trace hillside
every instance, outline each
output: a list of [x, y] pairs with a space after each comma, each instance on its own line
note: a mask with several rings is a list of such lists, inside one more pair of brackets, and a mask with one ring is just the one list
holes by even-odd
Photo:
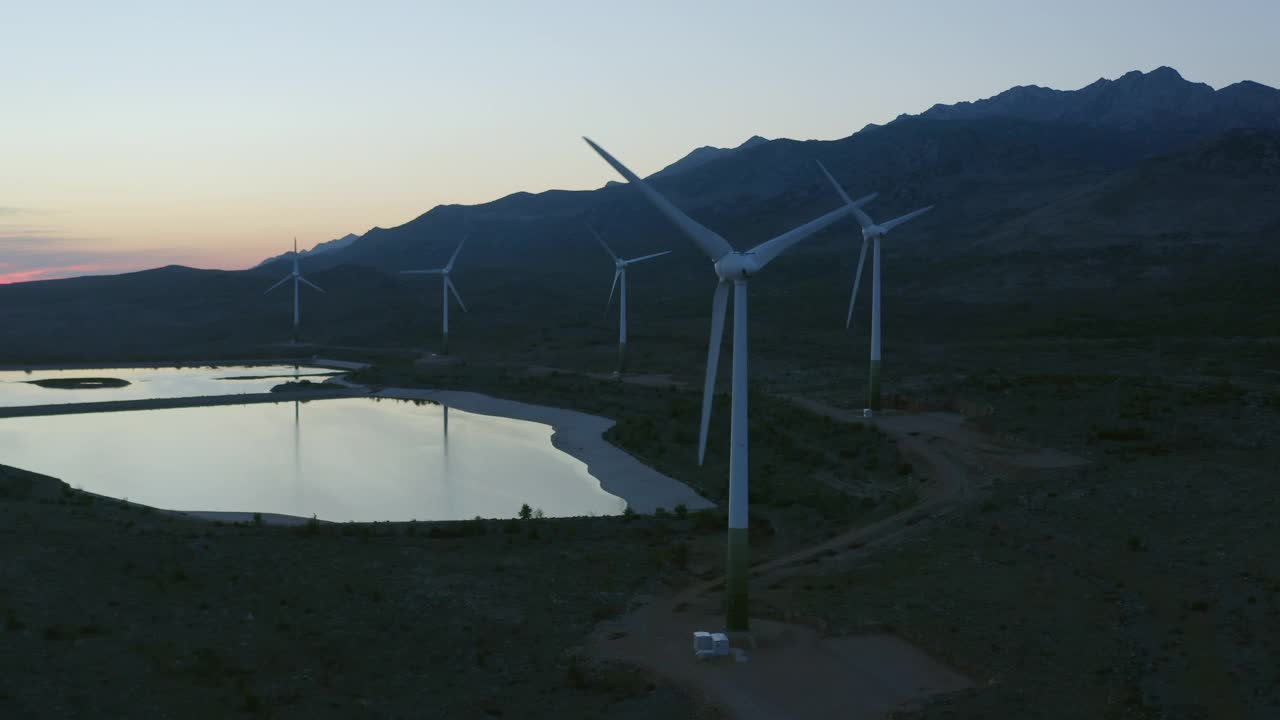
[[[886, 247], [887, 313], [925, 337], [947, 338], [970, 326], [985, 334], [1043, 334], [1084, 327], [1090, 333], [1177, 331], [1181, 328], [1249, 334], [1277, 333], [1272, 313], [1224, 312], [1266, 281], [1262, 258], [1275, 256], [1278, 129], [1222, 130], [1272, 120], [1277, 90], [1243, 82], [1215, 92], [1164, 69], [1066, 91], [1015, 89], [992, 99], [931, 110], [832, 141], [752, 140], [732, 150], [695, 151], [652, 177], [654, 187], [740, 248], [755, 244], [839, 205], [815, 167], [820, 159], [852, 193], [881, 192], [868, 212], [880, 219], [930, 203], [936, 211], [896, 233]], [[329, 293], [304, 290], [302, 338], [323, 344], [432, 347], [438, 334], [439, 293], [433, 280], [398, 276], [399, 269], [442, 265], [468, 228], [473, 236], [458, 261], [455, 281], [471, 312], [455, 317], [455, 340], [473, 353], [561, 362], [566, 351], [583, 364], [608, 351], [610, 319], [601, 313], [611, 276], [607, 259], [582, 227], [589, 220], [625, 256], [669, 248], [675, 253], [632, 277], [634, 335], [658, 332], [672, 344], [661, 364], [684, 367], [680, 356], [705, 344], [705, 307], [714, 279], [706, 260], [632, 189], [616, 183], [595, 190], [518, 193], [476, 206], [438, 206], [403, 225], [345, 237], [305, 256], [304, 271]], [[9, 362], [66, 357], [141, 357], [260, 352], [289, 337], [289, 291], [261, 294], [285, 269], [278, 259], [246, 272], [219, 272], [169, 268], [118, 276], [29, 283], [0, 288], [0, 321], [13, 338], [0, 355]], [[752, 291], [766, 302], [752, 317], [763, 343], [822, 343], [838, 327], [856, 256], [857, 227], [845, 220], [788, 253]], [[1121, 302], [1125, 323], [1062, 324], [1063, 309], [1105, 306]], [[817, 307], [826, 311], [796, 315], [791, 309]], [[1000, 323], [984, 322], [998, 303]], [[1168, 115], [1167, 129], [1150, 118]], [[1190, 321], [1179, 324], [1173, 306]]]

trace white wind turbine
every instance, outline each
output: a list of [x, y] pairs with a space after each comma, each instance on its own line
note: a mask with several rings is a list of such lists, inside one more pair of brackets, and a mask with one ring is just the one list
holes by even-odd
[[619, 297], [620, 299], [619, 344], [617, 374], [621, 374], [624, 370], [627, 340], [627, 288], [626, 275], [627, 267], [645, 260], [656, 258], [668, 254], [669, 250], [626, 260], [619, 258], [609, 247], [598, 233], [592, 227], [587, 226], [589, 230], [614, 261], [615, 267], [614, 278], [606, 308], [606, 312], [611, 304], [615, 290], [621, 285]]
[[818, 165], [859, 222], [862, 230], [863, 241], [846, 323], [846, 329], [850, 324], [863, 266], [866, 256], [868, 241], [873, 245], [871, 346], [870, 351], [870, 373], [868, 403], [870, 411], [879, 411], [881, 407], [880, 388], [881, 348], [881, 281], [880, 240], [893, 229], [931, 210], [933, 206], [928, 206], [877, 225], [860, 207], [860, 202], [851, 201], [843, 189], [819, 161]]
[[303, 283], [323, 293], [324, 290], [301, 275], [299, 268], [299, 258], [297, 249], [296, 238], [294, 238], [294, 248], [292, 254], [292, 271], [265, 291], [264, 295], [268, 293], [292, 279], [294, 286], [293, 321], [294, 336], [295, 342], [300, 319], [300, 310], [299, 299], [300, 293], [299, 284]]
[[470, 235], [469, 233], [464, 236], [447, 263], [443, 268], [401, 271], [401, 274], [436, 274], [442, 276], [442, 325], [443, 347], [442, 354], [448, 355], [449, 350], [449, 295], [451, 291], [463, 311], [466, 312], [466, 307], [451, 279], [451, 274], [457, 258]]
[[[589, 145], [708, 256], [719, 279], [713, 298], [710, 339], [704, 388], [699, 446], [699, 463], [704, 457], [716, 374], [730, 286], [734, 292], [733, 349], [732, 359], [728, 552], [726, 580], [726, 624], [729, 631], [748, 630], [747, 583], [748, 549], [748, 450], [747, 281], [785, 250], [846, 216], [850, 209], [842, 207], [744, 252], [737, 251], [722, 237], [689, 217], [590, 139], [584, 138]], [[858, 206], [871, 200], [872, 195], [857, 201]]]

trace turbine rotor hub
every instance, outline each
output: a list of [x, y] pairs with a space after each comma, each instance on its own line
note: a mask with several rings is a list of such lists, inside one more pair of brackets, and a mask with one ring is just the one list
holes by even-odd
[[865, 240], [872, 240], [884, 237], [887, 233], [881, 225], [874, 225], [863, 230], [863, 236]]
[[759, 269], [758, 263], [748, 254], [733, 252], [725, 255], [715, 262], [715, 270], [721, 281], [745, 281]]

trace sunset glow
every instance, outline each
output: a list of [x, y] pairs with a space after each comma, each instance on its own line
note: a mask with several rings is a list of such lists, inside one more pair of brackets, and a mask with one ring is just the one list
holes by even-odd
[[[439, 3], [380, 3], [380, 11], [348, 4], [25, 3], [6, 8], [0, 58], [7, 70], [0, 121], [0, 283], [186, 263], [218, 268], [244, 268], [283, 250], [295, 235], [302, 246], [406, 222], [441, 203], [481, 203], [518, 191], [598, 187], [611, 178], [577, 139], [588, 132], [630, 159], [639, 173], [651, 173], [700, 145], [733, 146], [752, 136], [832, 139], [943, 102], [976, 99], [1025, 82], [1072, 88], [1129, 70], [1168, 64], [1216, 87], [1245, 77], [1280, 86], [1270, 29], [1280, 23], [1280, 6], [1248, 2], [1080, 2], [1058, 12], [997, 0], [939, 9], [926, 17], [894, 4], [816, 0], [803, 9], [781, 3], [743, 12], [737, 4], [656, 2], [599, 9], [597, 3], [497, 3], [475, 8]], [[851, 29], [909, 25], [914, 31], [891, 42], [870, 31], [850, 42]], [[1112, 48], [1106, 55], [1075, 52], [1087, 45]], [[1163, 19], [1157, 26], [1141, 20], [1153, 12]], [[1137, 24], [1148, 28], [1139, 38], [1127, 34]], [[1002, 33], [977, 32], [997, 23]]]

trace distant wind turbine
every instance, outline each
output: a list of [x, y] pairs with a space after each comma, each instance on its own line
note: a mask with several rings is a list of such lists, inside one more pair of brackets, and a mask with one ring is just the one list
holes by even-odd
[[292, 279], [294, 283], [293, 322], [294, 338], [296, 342], [298, 328], [300, 320], [299, 289], [299, 283], [303, 283], [323, 293], [324, 290], [301, 275], [299, 268], [299, 258], [297, 249], [296, 238], [294, 238], [294, 246], [292, 254], [292, 271], [265, 291], [264, 295], [268, 293]]
[[614, 292], [621, 283], [620, 295], [619, 343], [617, 373], [620, 374], [624, 371], [627, 340], [627, 291], [626, 272], [628, 266], [647, 260], [659, 257], [670, 253], [671, 251], [664, 251], [627, 260], [619, 258], [592, 227], [587, 226], [589, 230], [613, 260], [615, 265], [614, 278], [606, 308], [606, 312], [611, 304]]
[[868, 405], [873, 412], [881, 409], [880, 385], [881, 353], [881, 281], [880, 240], [895, 228], [930, 211], [934, 206], [928, 206], [877, 225], [860, 207], [861, 201], [853, 202], [820, 161], [819, 167], [857, 219], [862, 229], [863, 242], [845, 328], [849, 328], [867, 249], [868, 241], [873, 244], [873, 266], [872, 311]]
[[[591, 147], [708, 256], [719, 279], [713, 298], [710, 338], [705, 380], [699, 441], [699, 464], [704, 458], [717, 368], [730, 286], [734, 292], [733, 350], [731, 394], [731, 432], [728, 549], [728, 566], [726, 576], [726, 626], [731, 631], [747, 630], [749, 625], [747, 581], [748, 551], [748, 454], [747, 281], [777, 256], [792, 246], [846, 216], [850, 208], [842, 207], [744, 252], [736, 251], [724, 238], [692, 219], [591, 140], [583, 138]], [[870, 196], [857, 201], [858, 205], [870, 201]]]
[[443, 268], [420, 270], [409, 270], [401, 271], [401, 274], [436, 274], [442, 276], [442, 327], [443, 345], [442, 354], [448, 355], [449, 351], [449, 295], [451, 291], [464, 313], [466, 310], [466, 306], [452, 282], [451, 275], [456, 260], [471, 233], [464, 236], [447, 263]]

